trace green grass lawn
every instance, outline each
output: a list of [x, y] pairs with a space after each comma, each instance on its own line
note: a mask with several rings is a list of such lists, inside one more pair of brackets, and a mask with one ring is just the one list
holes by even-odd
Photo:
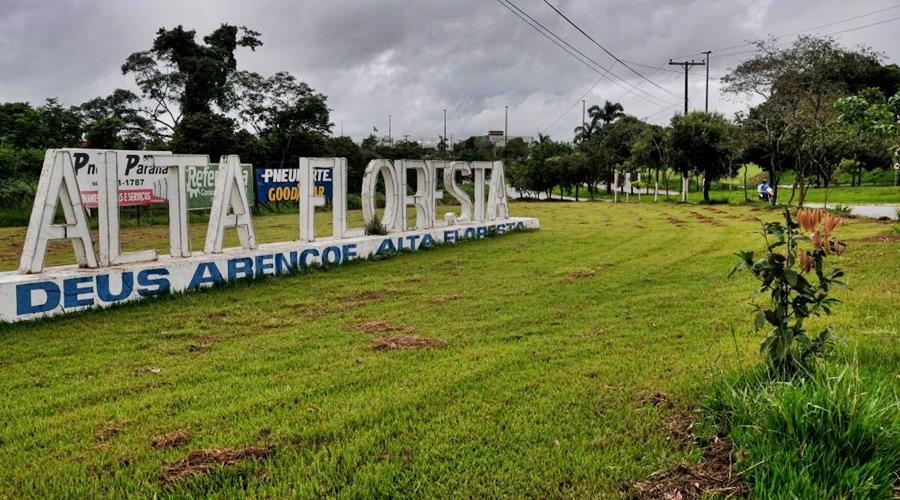
[[[739, 249], [762, 249], [757, 217], [774, 221], [778, 214], [752, 206], [583, 203], [514, 203], [513, 215], [539, 217], [541, 229], [295, 276], [270, 279], [106, 310], [0, 327], [0, 497], [144, 497], [159, 496], [276, 497], [618, 497], [621, 483], [639, 480], [680, 461], [697, 460], [698, 450], [670, 438], [665, 422], [676, 411], [696, 408], [711, 384], [737, 369], [758, 363], [759, 336], [750, 327], [755, 286], [748, 275], [727, 279]], [[851, 291], [835, 293], [843, 301], [829, 318], [809, 321], [810, 331], [833, 323], [847, 353], [878, 383], [900, 385], [900, 245], [863, 239], [889, 231], [890, 225], [854, 218], [841, 229], [851, 251], [833, 261], [847, 270]], [[267, 453], [179, 480], [166, 481], [163, 468], [200, 449], [237, 450], [257, 446]], [[378, 352], [371, 339], [408, 332], [361, 332], [359, 324], [377, 322], [449, 343], [445, 349]], [[297, 238], [296, 214], [256, 218], [260, 242]], [[168, 245], [166, 226], [127, 228], [123, 236], [126, 249]], [[0, 269], [15, 269], [24, 229], [0, 228]], [[152, 447], [154, 440], [183, 429], [189, 438], [179, 446]], [[71, 250], [57, 245], [49, 260], [55, 264], [71, 262]], [[673, 404], [652, 405], [653, 393], [663, 393]], [[205, 228], [192, 227], [197, 246]]]

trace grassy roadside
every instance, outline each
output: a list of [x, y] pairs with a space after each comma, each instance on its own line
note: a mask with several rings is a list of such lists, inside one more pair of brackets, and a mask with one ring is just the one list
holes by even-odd
[[[829, 205], [836, 204], [900, 204], [900, 186], [866, 186], [860, 187], [838, 186], [828, 189], [827, 198]], [[710, 191], [710, 199], [717, 202], [735, 204], [746, 203], [744, 190], [740, 188], [733, 189], [719, 189]], [[807, 195], [806, 202], [813, 203], [824, 203], [826, 199], [826, 190], [822, 188], [810, 188]], [[703, 201], [703, 194], [701, 190], [689, 190], [689, 201], [696, 203]], [[779, 192], [779, 203], [786, 203], [790, 200], [791, 192], [790, 188], [781, 188]], [[613, 195], [602, 190], [595, 195], [595, 200], [613, 200]], [[676, 194], [668, 196], [660, 195], [659, 201], [675, 202], [680, 201], [680, 195]], [[747, 197], [751, 203], [758, 203], [755, 187], [751, 187], [747, 192]], [[645, 190], [641, 190], [641, 198], [643, 202], [653, 202], [653, 188], [648, 194]], [[585, 189], [578, 194], [580, 199], [589, 200], [589, 196]], [[637, 189], [635, 193], [630, 195], [630, 201], [638, 201]], [[554, 198], [558, 198], [561, 192], [557, 187], [554, 191]], [[625, 201], [625, 193], [619, 193], [619, 201]], [[563, 195], [574, 197], [574, 190], [571, 194], [563, 193]]]
[[[726, 278], [735, 261], [734, 250], [758, 247], [757, 217], [776, 217], [755, 207], [629, 204], [512, 204], [513, 215], [539, 216], [543, 229], [321, 272], [221, 288], [197, 294], [28, 324], [0, 326], [0, 421], [0, 496], [125, 496], [180, 495], [465, 497], [470, 496], [602, 497], [618, 495], [620, 482], [637, 480], [678, 461], [696, 459], [697, 451], [670, 441], [664, 422], [672, 412], [696, 407], [712, 380], [757, 360], [758, 337], [748, 333], [751, 281], [748, 277]], [[895, 384], [900, 364], [898, 244], [863, 241], [890, 226], [856, 219], [841, 229], [852, 250], [838, 261], [848, 272], [852, 292], [836, 294], [845, 301], [830, 321], [877, 383]], [[166, 481], [162, 465], [186, 458], [196, 449], [239, 450], [251, 445], [267, 452], [175, 482]], [[384, 352], [373, 350], [371, 338], [399, 334], [386, 328], [416, 329], [413, 334], [449, 342], [446, 349]], [[296, 215], [257, 218], [260, 242], [295, 238]], [[167, 244], [165, 226], [126, 229], [125, 249]], [[0, 229], [0, 267], [14, 269], [23, 229]], [[182, 445], [153, 448], [153, 441], [181, 430], [189, 437]], [[52, 253], [51, 262], [70, 262], [65, 249]], [[665, 394], [674, 406], [653, 404], [653, 394]], [[197, 245], [203, 239], [203, 226], [191, 228]], [[737, 353], [730, 331], [737, 328]]]

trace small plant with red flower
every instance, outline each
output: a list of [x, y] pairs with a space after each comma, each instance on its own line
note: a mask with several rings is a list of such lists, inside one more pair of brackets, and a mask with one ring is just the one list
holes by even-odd
[[789, 210], [784, 209], [784, 223], [777, 221], [763, 224], [763, 233], [767, 247], [765, 255], [758, 259], [752, 251], [743, 251], [735, 254], [741, 259], [730, 275], [746, 269], [761, 282], [759, 293], [769, 293], [770, 299], [767, 306], [756, 305], [755, 326], [758, 331], [768, 324], [769, 332], [761, 344], [761, 352], [769, 367], [783, 376], [789, 377], [799, 372], [808, 372], [816, 358], [826, 353], [833, 340], [831, 327], [826, 328], [815, 337], [809, 336], [804, 327], [804, 321], [812, 315], [831, 314], [831, 307], [840, 300], [829, 295], [835, 286], [846, 287], [840, 279], [845, 273], [839, 269], [825, 270], [825, 259], [831, 255], [843, 255], [847, 246], [833, 237], [843, 219], [819, 209], [800, 209], [794, 221]]

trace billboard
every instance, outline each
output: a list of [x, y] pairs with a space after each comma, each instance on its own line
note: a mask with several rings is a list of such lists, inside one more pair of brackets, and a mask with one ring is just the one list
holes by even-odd
[[[266, 168], [255, 170], [256, 184], [256, 202], [267, 204], [286, 201], [298, 202], [300, 198], [298, 185], [299, 181], [299, 168]], [[314, 196], [323, 196], [328, 199], [332, 198], [333, 185], [332, 170], [324, 168], [315, 168], [314, 173]]]
[[[168, 202], [168, 168], [145, 163], [144, 155], [171, 155], [171, 152], [159, 151], [115, 151], [117, 158], [119, 186], [119, 206], [134, 206]], [[83, 206], [90, 208], [98, 208], [98, 183], [100, 175], [96, 166], [98, 156], [108, 150], [67, 148], [63, 150], [71, 153]], [[211, 209], [216, 175], [218, 171], [218, 164], [214, 163], [204, 167], [191, 166], [187, 170], [188, 207], [192, 210]], [[252, 168], [252, 164], [240, 164], [248, 199], [252, 199], [252, 187], [250, 183]]]
[[[117, 158], [119, 186], [119, 206], [133, 206], [167, 202], [167, 177], [168, 169], [147, 165], [144, 161], [144, 155], [171, 155], [171, 152], [159, 151], [115, 151]], [[98, 208], [98, 183], [101, 177], [96, 166], [99, 156], [108, 150], [67, 148], [63, 150], [71, 153], [83, 206], [90, 208]]]
[[[188, 210], [206, 210], [211, 208], [212, 206], [215, 189], [215, 182], [219, 167], [219, 163], [211, 163], [204, 167], [191, 166], [187, 168], [186, 179]], [[253, 192], [251, 182], [252, 164], [245, 164], [240, 164], [245, 190], [248, 200], [252, 200]]]

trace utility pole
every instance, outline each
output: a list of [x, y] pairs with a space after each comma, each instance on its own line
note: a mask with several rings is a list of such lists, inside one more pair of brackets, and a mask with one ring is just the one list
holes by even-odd
[[388, 115], [389, 121], [389, 146], [392, 147], [393, 147], [392, 135], [391, 126], [391, 119], [392, 115], [390, 114]]
[[508, 146], [507, 145], [508, 139], [508, 106], [509, 105], [505, 106], [505, 115], [504, 136], [504, 147]]
[[712, 51], [708, 50], [701, 53], [706, 54], [706, 64], [705, 62], [706, 70], [706, 86], [705, 107], [705, 112], [709, 113], [709, 57]]
[[442, 140], [444, 144], [444, 151], [445, 153], [448, 149], [447, 136], [447, 109], [443, 109], [444, 115], [444, 124]]
[[344, 135], [344, 124], [342, 119], [341, 121], [341, 137], [345, 136]]
[[696, 62], [692, 59], [691, 61], [675, 62], [670, 59], [669, 64], [670, 65], [680, 66], [684, 67], [685, 73], [685, 87], [684, 110], [685, 116], [688, 112], [688, 74], [690, 67], [697, 65], [705, 66], [705, 62]]
[[583, 98], [582, 100], [583, 107], [582, 118], [582, 122], [581, 124], [583, 128], [586, 118], [586, 102]]

